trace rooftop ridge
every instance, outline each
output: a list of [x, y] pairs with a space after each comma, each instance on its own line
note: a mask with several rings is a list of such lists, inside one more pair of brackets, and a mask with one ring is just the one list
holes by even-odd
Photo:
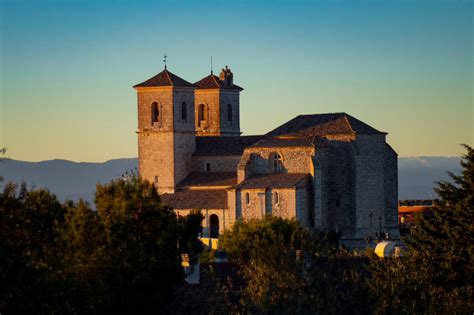
[[177, 87], [179, 86], [184, 87], [194, 87], [194, 85], [178, 76], [166, 69], [149, 79], [142, 82], [133, 86], [133, 88], [144, 87], [170, 86]]
[[386, 134], [381, 132], [344, 112], [339, 112], [337, 113], [309, 114], [299, 115], [265, 134], [266, 137], [273, 136], [289, 135], [308, 136], [319, 136], [333, 134]]

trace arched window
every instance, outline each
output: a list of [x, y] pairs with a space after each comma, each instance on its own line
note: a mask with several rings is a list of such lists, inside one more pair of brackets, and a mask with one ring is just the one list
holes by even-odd
[[213, 238], [218, 238], [219, 234], [219, 219], [217, 215], [216, 214], [212, 214], [210, 217], [210, 237]]
[[278, 192], [276, 190], [273, 194], [273, 201], [275, 205], [279, 204], [280, 202], [280, 197]]
[[230, 104], [228, 104], [227, 109], [227, 119], [230, 123], [232, 120], [232, 114], [233, 116], [232, 109], [232, 105]]
[[281, 172], [283, 169], [283, 163], [282, 156], [278, 153], [273, 153], [271, 157], [273, 170], [275, 172]]
[[201, 127], [202, 127], [202, 125], [205, 121], [206, 120], [205, 113], [205, 106], [204, 104], [200, 104], [198, 108], [198, 126]]
[[187, 120], [187, 106], [185, 102], [182, 102], [181, 107], [181, 116], [182, 120]]
[[246, 205], [249, 205], [250, 203], [250, 196], [248, 192], [246, 192], [245, 197], [245, 201]]
[[151, 121], [152, 127], [155, 122], [158, 122], [159, 113], [158, 106], [157, 102], [153, 102], [151, 108]]

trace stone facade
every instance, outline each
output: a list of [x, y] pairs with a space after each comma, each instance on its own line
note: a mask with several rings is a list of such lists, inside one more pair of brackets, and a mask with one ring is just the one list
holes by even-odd
[[223, 91], [220, 89], [198, 89], [195, 93], [195, 112], [196, 122], [195, 120], [196, 134], [199, 136], [236, 136], [240, 135], [239, 106], [239, 91]]
[[320, 229], [336, 229], [347, 239], [362, 239], [374, 236], [382, 231], [387, 232], [393, 237], [398, 237], [397, 218], [397, 154], [386, 142], [386, 133], [380, 132], [351, 116], [343, 113], [298, 116], [265, 135], [259, 136], [240, 136], [240, 115], [239, 94], [243, 89], [233, 83], [233, 73], [226, 67], [218, 77], [212, 74], [193, 84], [178, 77], [166, 70], [154, 77], [136, 86], [138, 97], [138, 127], [139, 171], [141, 177], [155, 183], [163, 202], [173, 207], [178, 214], [184, 215], [193, 209], [201, 209], [205, 217], [203, 224], [203, 234], [213, 237], [229, 228], [239, 219], [261, 218], [266, 215], [274, 215], [290, 219], [298, 219], [304, 227]]
[[192, 156], [192, 171], [197, 172], [202, 172], [207, 171], [206, 167], [209, 167], [209, 171], [216, 172], [235, 172], [239, 163], [241, 156], [237, 155], [234, 156], [231, 155], [227, 156]]
[[[138, 102], [138, 144], [140, 176], [156, 184], [159, 193], [174, 192], [174, 187], [189, 174], [191, 167], [191, 157], [195, 149], [194, 110], [194, 88], [182, 87], [144, 87], [137, 88]], [[186, 118], [181, 114], [185, 106]]]

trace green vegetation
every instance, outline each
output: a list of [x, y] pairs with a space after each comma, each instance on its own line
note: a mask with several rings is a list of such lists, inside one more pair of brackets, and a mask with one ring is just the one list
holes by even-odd
[[183, 273], [180, 263], [180, 253], [188, 253], [193, 263], [204, 249], [197, 237], [203, 217], [198, 210], [185, 217], [177, 217], [171, 209], [162, 205], [153, 185], [135, 178], [97, 186], [96, 200], [97, 212], [84, 202], [61, 204], [54, 195], [43, 189], [32, 190], [7, 183], [0, 197], [0, 313], [18, 313], [191, 313], [214, 314], [230, 313], [287, 314], [473, 314], [474, 307], [474, 150], [466, 145], [467, 152], [460, 161], [463, 169], [460, 175], [450, 174], [453, 182], [440, 182], [435, 190], [440, 197], [433, 212], [423, 214], [418, 218], [410, 238], [405, 240], [404, 256], [382, 259], [369, 252], [352, 252], [340, 247], [337, 232], [307, 231], [297, 221], [268, 216], [260, 220], [239, 221], [221, 236], [220, 243], [228, 255], [230, 264], [240, 270], [240, 288], [230, 279], [224, 279], [217, 274], [213, 250], [204, 251], [200, 260], [209, 264], [202, 272], [200, 287], [183, 286]]
[[[183, 276], [177, 245], [178, 239], [178, 221], [172, 209], [162, 206], [154, 187], [147, 182], [134, 178], [128, 181], [121, 180], [97, 186], [96, 199], [97, 211], [93, 211], [86, 202], [60, 204], [54, 195], [43, 189], [28, 191], [24, 185], [18, 190], [14, 184], [7, 184], [0, 198], [0, 290], [0, 311], [7, 313], [97, 313], [110, 312], [149, 313], [163, 308], [173, 297], [175, 288], [181, 283]], [[196, 212], [179, 220], [179, 241], [194, 260], [201, 249], [197, 235], [200, 230], [201, 214]]]
[[267, 216], [262, 220], [238, 221], [233, 229], [222, 236], [222, 244], [231, 259], [239, 263], [247, 284], [240, 301], [242, 310], [253, 313], [366, 313], [370, 311], [368, 301], [368, 292], [365, 282], [365, 276], [361, 271], [363, 270], [364, 258], [346, 251], [338, 246], [338, 235], [334, 232], [311, 233], [295, 220], [287, 220], [277, 217]]
[[406, 240], [407, 250], [403, 259], [374, 260], [371, 269], [373, 277], [371, 284], [371, 290], [377, 302], [379, 313], [397, 313], [412, 314], [416, 313], [431, 314], [472, 314], [474, 310], [474, 149], [465, 145], [467, 152], [461, 160], [462, 172], [459, 176], [450, 173], [453, 182], [440, 182], [435, 190], [440, 197], [433, 212], [422, 215], [418, 218], [416, 226], [412, 231], [412, 237]]
[[268, 216], [261, 220], [238, 221], [232, 229], [221, 236], [220, 243], [228, 253], [230, 262], [238, 264], [243, 278], [246, 284], [237, 297], [228, 294], [232, 289], [232, 283], [207, 276], [203, 280], [198, 296], [189, 294], [181, 296], [177, 305], [187, 302], [186, 308], [179, 309], [181, 313], [197, 312], [208, 313], [233, 313], [284, 314], [288, 313], [303, 314], [311, 313], [318, 314], [472, 314], [474, 310], [473, 276], [474, 272], [474, 204], [474, 153], [472, 148], [466, 146], [467, 152], [461, 162], [463, 169], [461, 176], [451, 175], [453, 183], [440, 182], [436, 190], [441, 199], [433, 213], [427, 213], [419, 218], [411, 238], [405, 240], [407, 248], [403, 257], [397, 257], [381, 259], [369, 251], [365, 253], [349, 252], [338, 245], [338, 236], [333, 232], [310, 232], [299, 225], [297, 221]]

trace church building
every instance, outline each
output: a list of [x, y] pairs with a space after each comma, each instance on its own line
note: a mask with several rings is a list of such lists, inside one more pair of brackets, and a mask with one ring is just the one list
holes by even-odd
[[226, 66], [217, 77], [213, 73], [192, 84], [165, 69], [154, 77], [134, 86], [138, 100], [138, 141], [139, 173], [142, 178], [154, 183], [163, 203], [171, 207], [182, 216], [194, 209], [201, 209], [205, 217], [203, 224], [204, 236], [215, 238], [239, 219], [261, 218], [267, 214], [288, 218], [296, 218], [307, 228], [334, 229], [339, 231], [343, 239], [365, 239], [383, 231], [398, 238], [397, 204], [398, 200], [397, 154], [386, 141], [387, 133], [379, 131], [346, 113], [335, 113], [300, 115], [263, 135], [241, 136], [239, 95], [244, 89], [235, 83], [232, 71]]

